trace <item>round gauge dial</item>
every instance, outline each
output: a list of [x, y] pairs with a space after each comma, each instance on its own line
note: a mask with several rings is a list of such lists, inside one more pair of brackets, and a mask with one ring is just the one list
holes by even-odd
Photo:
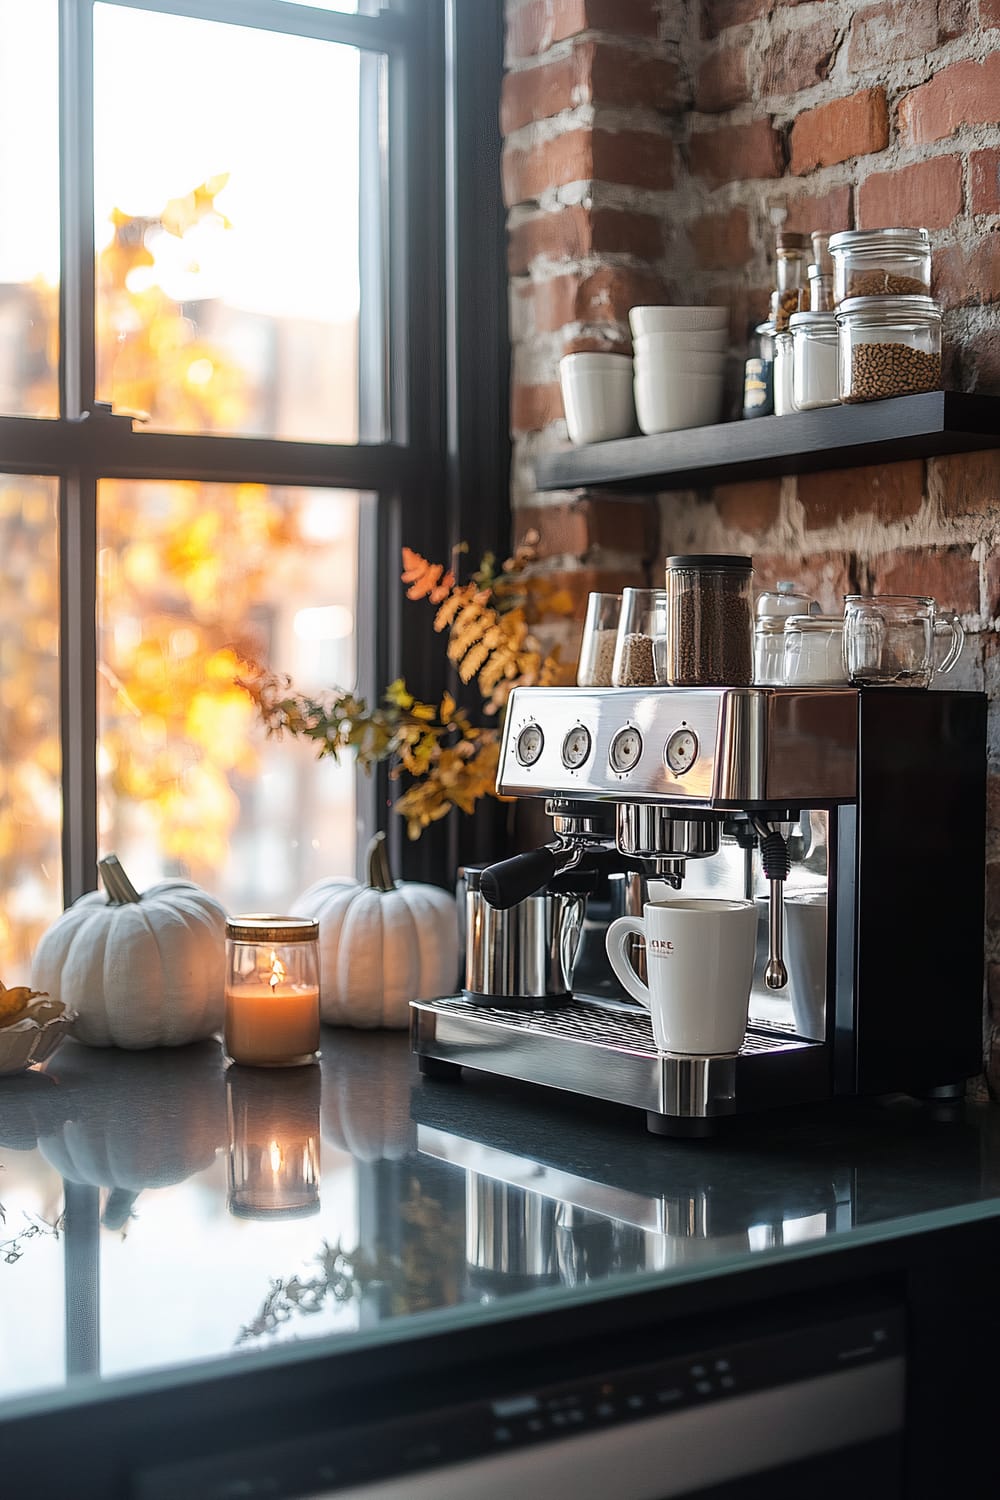
[[576, 725], [568, 732], [563, 742], [562, 749], [562, 762], [569, 769], [577, 769], [583, 765], [589, 757], [591, 749], [591, 737], [589, 731], [582, 725]]
[[609, 762], [612, 770], [620, 774], [629, 772], [635, 767], [641, 755], [642, 749], [642, 738], [637, 729], [629, 726], [619, 731], [612, 740], [609, 752]]
[[544, 737], [541, 729], [537, 724], [529, 723], [520, 730], [515, 743], [515, 753], [520, 763], [525, 766], [530, 766], [536, 763], [541, 755], [544, 745]]
[[697, 737], [693, 730], [682, 726], [671, 734], [665, 746], [664, 757], [667, 766], [674, 775], [679, 776], [689, 771], [697, 759], [699, 747]]

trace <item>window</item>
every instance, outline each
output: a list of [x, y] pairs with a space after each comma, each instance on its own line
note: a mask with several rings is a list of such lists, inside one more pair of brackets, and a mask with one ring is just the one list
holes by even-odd
[[[488, 183], [492, 217], [456, 206], [469, 148], [453, 105], [463, 92], [490, 121], [496, 112], [502, 8], [486, 5], [474, 19], [452, 0], [130, 0], [0, 0], [0, 572], [2, 576], [0, 838], [0, 975], [22, 977], [39, 934], [66, 902], [93, 887], [97, 855], [115, 848], [140, 887], [168, 875], [188, 876], [213, 889], [230, 909], [282, 906], [320, 874], [349, 873], [389, 791], [291, 742], [267, 742], [236, 679], [249, 661], [265, 661], [307, 688], [356, 685], [370, 696], [402, 668], [444, 672], [401, 628], [395, 561], [401, 540], [434, 556], [469, 531], [452, 487], [472, 474], [457, 452], [481, 451], [495, 494], [506, 490], [506, 470], [465, 420], [458, 322], [486, 372], [479, 395], [501, 391], [501, 319], [455, 316], [463, 276], [479, 298], [502, 300], [501, 218], [495, 181]], [[482, 93], [482, 38], [463, 43], [462, 29], [490, 30], [491, 92]], [[476, 499], [489, 527], [496, 519], [480, 488]], [[469, 76], [451, 94], [465, 47]], [[482, 233], [493, 236], [484, 271]], [[488, 419], [506, 426], [502, 405]]]

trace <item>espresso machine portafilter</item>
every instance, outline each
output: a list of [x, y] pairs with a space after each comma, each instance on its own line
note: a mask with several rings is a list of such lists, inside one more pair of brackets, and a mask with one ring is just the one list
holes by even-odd
[[736, 1054], [697, 1057], [657, 1051], [647, 1013], [637, 1006], [606, 1008], [573, 994], [550, 1010], [510, 1013], [502, 1004], [473, 1006], [462, 999], [414, 1003], [411, 1042], [426, 1075], [456, 1077], [464, 1067], [620, 1102], [645, 1110], [648, 1128], [660, 1134], [709, 1134], [724, 1116], [848, 1095], [896, 1092], [955, 1098], [981, 1066], [985, 844], [986, 698], [980, 693], [847, 685], [822, 687], [518, 688], [509, 699], [497, 781], [503, 795], [543, 797], [553, 821], [553, 840], [541, 850], [482, 872], [486, 899], [500, 906], [550, 882], [613, 861], [634, 887], [635, 915], [658, 881], [689, 896], [753, 900], [759, 906], [758, 957], [744, 1044]]

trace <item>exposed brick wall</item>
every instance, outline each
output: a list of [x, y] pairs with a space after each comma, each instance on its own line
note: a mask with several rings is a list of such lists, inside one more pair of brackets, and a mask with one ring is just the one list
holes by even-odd
[[1000, 0], [604, 0], [508, 0], [508, 73], [504, 96], [504, 185], [510, 217], [515, 508], [539, 530], [554, 569], [587, 576], [591, 588], [629, 573], [637, 583], [657, 573], [666, 551], [752, 550], [762, 586], [782, 575], [803, 580], [831, 609], [850, 590], [926, 591], [960, 610], [971, 637], [955, 685], [987, 688], [996, 704], [991, 728], [988, 1073], [1000, 1099], [1000, 504], [1000, 452], [808, 476], [628, 502], [533, 493], [533, 459], [538, 452], [565, 443], [557, 361], [568, 346], [628, 350], [627, 310], [636, 302], [726, 302], [733, 312], [729, 412], [736, 415], [746, 332], [767, 311], [775, 220], [801, 230], [922, 223], [932, 231], [936, 292], [945, 304], [946, 382], [954, 389], [1000, 393]]

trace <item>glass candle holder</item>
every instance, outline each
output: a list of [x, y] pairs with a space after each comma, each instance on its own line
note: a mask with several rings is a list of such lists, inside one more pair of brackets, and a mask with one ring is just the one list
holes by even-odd
[[266, 1073], [236, 1065], [227, 1071], [227, 1099], [229, 1128], [228, 1209], [235, 1217], [261, 1219], [305, 1217], [318, 1211], [320, 1204], [320, 1070], [317, 1064], [290, 1072]]
[[264, 915], [247, 915], [228, 920], [226, 928], [227, 965], [224, 1036], [225, 1051], [233, 1062], [256, 1067], [283, 1067], [312, 1063], [318, 1055], [320, 1040], [318, 922], [310, 919]]

